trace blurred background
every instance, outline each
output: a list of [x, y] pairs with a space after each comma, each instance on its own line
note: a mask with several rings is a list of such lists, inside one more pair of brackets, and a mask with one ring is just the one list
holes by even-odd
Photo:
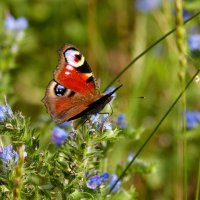
[[[90, 65], [102, 91], [130, 62], [134, 58], [175, 26], [175, 14], [174, 1], [149, 0], [117, 0], [113, 1], [99, 0], [79, 0], [71, 1], [63, 0], [29, 1], [23, 0], [9, 1], [0, 1], [0, 39], [1, 43], [0, 58], [0, 78], [1, 84], [0, 89], [1, 93], [0, 102], [4, 102], [3, 94], [6, 94], [9, 103], [14, 110], [22, 112], [26, 117], [30, 117], [33, 125], [37, 126], [38, 122], [45, 118], [50, 118], [41, 100], [44, 96], [46, 87], [53, 76], [53, 72], [58, 62], [58, 50], [66, 43], [75, 45], [84, 55]], [[144, 130], [133, 140], [125, 139], [113, 147], [113, 151], [109, 153], [110, 159], [108, 164], [110, 169], [114, 169], [117, 163], [123, 162], [129, 152], [135, 152], [140, 146], [164, 114], [180, 92], [182, 88], [179, 77], [181, 70], [179, 66], [178, 55], [174, 33], [161, 42], [139, 60], [115, 82], [112, 86], [124, 85], [118, 92], [113, 108], [115, 117], [124, 112], [127, 125], [127, 131]], [[181, 130], [181, 119], [185, 112], [180, 102], [164, 122], [156, 134], [145, 148], [140, 157], [155, 164], [155, 169], [153, 173], [146, 175], [133, 174], [130, 181], [126, 182], [123, 187], [128, 188], [133, 184], [138, 192], [138, 199], [182, 199], [183, 187], [182, 170], [182, 148], [181, 143], [183, 138]], [[200, 127], [196, 126], [188, 132], [188, 199], [194, 199], [197, 185], [197, 178], [199, 157]], [[186, 76], [186, 80], [190, 79], [199, 65], [200, 47], [200, 18], [197, 17], [186, 25], [188, 52], [188, 60]], [[187, 92], [187, 110], [200, 111], [200, 102], [199, 81], [196, 79]], [[15, 20], [23, 17], [27, 21], [22, 40], [19, 36], [9, 34], [9, 28], [5, 25], [5, 21], [8, 16], [13, 16]], [[197, 0], [183, 1], [184, 11], [183, 16], [185, 20], [200, 9], [200, 2]], [[139, 96], [146, 97], [140, 100]]]

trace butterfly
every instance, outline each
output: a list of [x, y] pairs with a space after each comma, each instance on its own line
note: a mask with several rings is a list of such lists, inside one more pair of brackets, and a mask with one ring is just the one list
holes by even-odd
[[112, 94], [122, 86], [121, 85], [112, 91], [107, 94], [101, 94], [98, 88], [94, 77], [91, 69], [84, 57], [78, 49], [72, 45], [65, 44], [63, 48], [59, 51], [59, 62], [57, 67], [54, 72], [53, 76], [54, 78], [50, 82], [47, 87], [45, 96], [42, 100], [46, 107], [48, 112], [56, 123], [61, 123], [79, 118], [85, 116], [98, 113], [105, 107], [105, 105], [111, 101], [113, 97]]

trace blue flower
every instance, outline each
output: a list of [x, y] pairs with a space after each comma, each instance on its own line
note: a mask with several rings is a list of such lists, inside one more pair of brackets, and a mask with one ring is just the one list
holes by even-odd
[[[102, 120], [98, 122], [96, 126], [96, 130], [97, 130], [103, 125], [105, 125], [104, 124], [108, 118], [110, 116], [108, 114], [104, 114], [102, 119], [100, 119]], [[104, 128], [106, 127], [102, 127]], [[107, 128], [108, 128], [108, 127], [107, 126]]]
[[7, 104], [4, 106], [0, 105], [0, 122], [4, 122], [7, 118], [12, 117], [13, 117], [13, 113], [9, 105]]
[[65, 140], [68, 136], [68, 132], [67, 132], [63, 129], [60, 128], [56, 126], [56, 128], [55, 126], [52, 132], [52, 137], [51, 139], [53, 144], [55, 144], [59, 145], [63, 144]]
[[[87, 187], [94, 190], [95, 189], [101, 186], [101, 185], [105, 185], [108, 182], [109, 178], [110, 178], [109, 187], [111, 189], [113, 185], [114, 185], [118, 178], [119, 177], [115, 174], [111, 175], [111, 179], [109, 173], [106, 172], [100, 175], [91, 176], [87, 181], [86, 183]], [[120, 180], [112, 190], [112, 192], [117, 192], [115, 191], [119, 190], [120, 184], [121, 186], [121, 182]]]
[[[2, 162], [6, 170], [11, 170], [9, 169], [13, 166], [18, 162], [19, 156], [17, 152], [13, 150], [13, 146], [11, 144], [9, 145], [8, 146], [4, 148], [5, 147], [0, 146], [0, 159]], [[27, 156], [27, 152], [24, 151], [23, 153], [24, 159]]]
[[103, 130], [112, 130], [112, 124], [109, 122], [105, 122], [103, 125]]
[[125, 120], [125, 114], [120, 114], [117, 119], [117, 122], [120, 128], [125, 128], [127, 124], [127, 122]]
[[185, 10], [183, 10], [183, 19], [186, 20], [192, 16], [192, 15], [189, 11]]
[[200, 122], [200, 112], [196, 111], [186, 111], [186, 127], [187, 129], [191, 129], [197, 127]]
[[131, 152], [128, 154], [128, 160], [127, 158], [128, 162], [131, 162], [134, 157], [135, 157], [135, 153]]
[[192, 52], [193, 51], [200, 51], [200, 34], [192, 34], [194, 35], [190, 35], [188, 41], [189, 46]]
[[[101, 126], [103, 130], [112, 130], [112, 124], [110, 122], [106, 122], [106, 121], [109, 117], [109, 114], [99, 115], [101, 114], [95, 114], [97, 115], [92, 115], [90, 119], [92, 124], [96, 127], [95, 130], [97, 130], [101, 128]], [[101, 117], [102, 116], [104, 117]]]
[[93, 189], [93, 190], [100, 186], [101, 184], [101, 178], [100, 177], [96, 175], [97, 176], [92, 176], [87, 180], [86, 184], [89, 189]]
[[147, 12], [152, 10], [156, 8], [161, 4], [161, 0], [136, 0], [135, 2], [135, 6], [137, 10], [143, 12]]
[[92, 176], [88, 179], [86, 183], [87, 187], [94, 190], [95, 189], [98, 187], [99, 187], [107, 182], [109, 178], [109, 173], [106, 172], [100, 175], [100, 176], [98, 175]]
[[0, 122], [4, 122], [6, 118], [5, 110], [4, 107], [0, 106]]
[[92, 124], [93, 124], [99, 120], [100, 116], [100, 114], [98, 113], [94, 115], [92, 115], [90, 119]]
[[64, 122], [58, 125], [61, 125], [59, 126], [65, 128], [71, 126], [72, 122], [73, 121], [66, 121]]
[[104, 173], [99, 176], [100, 178], [101, 185], [102, 184], [104, 184], [108, 181], [109, 177], [109, 173], [106, 172]]
[[15, 19], [12, 15], [8, 15], [5, 20], [4, 22], [4, 26], [6, 30], [10, 32], [15, 31], [22, 31], [26, 29], [28, 25], [28, 22], [25, 17], [21, 17], [17, 19]]
[[[118, 179], [118, 176], [115, 174], [114, 173], [111, 177], [109, 186], [110, 188], [111, 189], [114, 185]], [[120, 186], [122, 183], [121, 181], [118, 181], [114, 188], [113, 188], [111, 192], [117, 192], [115, 191], [119, 190]]]
[[0, 160], [2, 160], [2, 161], [6, 166], [7, 169], [8, 167], [9, 169], [10, 165], [16, 164], [18, 160], [18, 156], [19, 157], [16, 151], [14, 151], [12, 145], [8, 145], [8, 146], [4, 148], [5, 147], [0, 146]]

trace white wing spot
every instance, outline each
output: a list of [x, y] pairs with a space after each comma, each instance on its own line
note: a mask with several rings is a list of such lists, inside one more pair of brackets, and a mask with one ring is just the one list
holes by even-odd
[[89, 78], [89, 77], [93, 75], [92, 73], [84, 73], [85, 76]]
[[[64, 54], [66, 59], [68, 63], [74, 67], [80, 67], [82, 64], [83, 66], [83, 64], [85, 60], [83, 55], [81, 55], [79, 51], [73, 50], [66, 50]], [[75, 62], [76, 55], [80, 55], [81, 57], [81, 59], [77, 62], [76, 60]]]
[[73, 69], [74, 68], [70, 65], [68, 65], [67, 64], [66, 69], [72, 71]]

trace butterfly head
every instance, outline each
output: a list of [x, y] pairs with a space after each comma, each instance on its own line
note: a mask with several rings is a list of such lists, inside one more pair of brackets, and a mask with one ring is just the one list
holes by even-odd
[[71, 47], [67, 48], [64, 52], [64, 56], [67, 63], [72, 66], [77, 68], [83, 65], [85, 61], [85, 59], [83, 55], [75, 48], [74, 47]]

